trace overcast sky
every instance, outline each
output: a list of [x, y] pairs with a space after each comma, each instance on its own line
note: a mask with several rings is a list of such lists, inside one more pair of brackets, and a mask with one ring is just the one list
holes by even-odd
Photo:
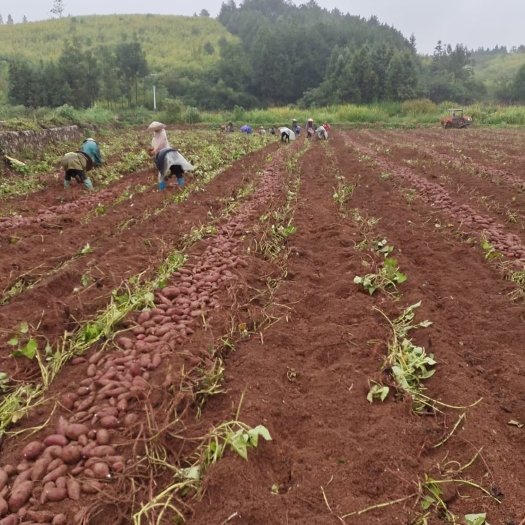
[[[510, 47], [525, 44], [525, 34], [523, 30], [525, 19], [525, 0], [317, 0], [318, 4], [329, 9], [336, 7], [345, 12], [366, 17], [376, 15], [383, 22], [393, 25], [408, 37], [412, 33], [416, 34], [418, 52], [431, 53], [438, 39], [450, 44], [463, 43], [470, 48], [504, 45]], [[95, 14], [108, 14], [149, 13], [190, 15], [205, 8], [215, 17], [218, 13], [222, 0], [167, 0], [163, 2], [147, 0], [65, 0], [67, 13], [72, 15]], [[48, 18], [54, 0], [0, 0], [0, 11], [5, 21], [9, 13], [18, 23], [25, 14], [30, 21]], [[294, 0], [298, 4], [305, 3], [301, 0]]]

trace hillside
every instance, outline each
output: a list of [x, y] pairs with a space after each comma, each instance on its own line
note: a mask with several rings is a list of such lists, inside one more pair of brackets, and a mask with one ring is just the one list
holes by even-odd
[[492, 85], [500, 83], [504, 80], [514, 78], [519, 68], [525, 64], [525, 53], [509, 53], [503, 54], [480, 56], [474, 56], [474, 70], [477, 78], [488, 85]]
[[206, 67], [219, 59], [218, 43], [222, 38], [231, 41], [235, 39], [217, 20], [210, 18], [157, 15], [108, 15], [65, 18], [11, 25], [0, 25], [0, 60], [21, 56], [33, 61], [57, 59], [62, 51], [66, 39], [79, 41], [90, 49], [103, 45], [114, 45], [122, 42], [137, 41], [141, 43], [151, 70], [156, 71], [186, 66], [190, 63], [195, 68]]

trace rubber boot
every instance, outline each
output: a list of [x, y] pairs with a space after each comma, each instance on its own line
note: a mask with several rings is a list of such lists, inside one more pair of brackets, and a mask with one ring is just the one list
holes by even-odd
[[159, 191], [163, 191], [166, 187], [166, 183], [165, 181], [161, 181], [160, 183], [159, 181]]
[[64, 180], [64, 188], [66, 189], [70, 187], [70, 181], [68, 180]]
[[181, 177], [177, 177], [177, 179], [179, 186], [184, 186], [184, 179]]
[[89, 177], [87, 178], [86, 178], [84, 182], [89, 191], [93, 191], [93, 189], [94, 189], [91, 181]]

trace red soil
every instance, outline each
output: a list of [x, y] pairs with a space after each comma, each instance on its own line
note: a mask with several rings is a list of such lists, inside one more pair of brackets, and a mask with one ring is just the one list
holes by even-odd
[[[346, 143], [368, 146], [371, 136], [357, 133], [335, 133], [327, 145], [315, 142], [299, 163], [302, 179], [293, 223], [298, 231], [288, 239], [285, 277], [271, 295], [267, 288], [268, 277], [277, 278], [282, 270], [257, 254], [259, 215], [275, 209], [285, 201], [288, 178], [280, 158], [270, 165], [270, 173], [280, 174], [262, 199], [249, 199], [245, 214], [228, 221], [250, 251], [220, 294], [221, 307], [208, 312], [205, 326], [199, 328], [167, 359], [175, 372], [192, 357], [208, 365], [207, 349], [230, 324], [246, 323], [249, 329], [269, 315], [278, 321], [239, 342], [225, 361], [224, 392], [209, 399], [198, 422], [191, 396], [186, 399], [184, 429], [188, 438], [205, 434], [209, 429], [233, 418], [243, 395], [240, 419], [253, 426], [265, 424], [274, 439], [250, 450], [248, 462], [229, 451], [204, 477], [205, 495], [200, 501], [187, 496], [185, 514], [190, 525], [356, 524], [410, 523], [423, 512], [416, 498], [342, 519], [344, 515], [414, 494], [427, 475], [441, 481], [447, 470], [467, 465], [478, 451], [477, 461], [453, 478], [472, 481], [502, 500], [498, 503], [476, 488], [455, 484], [442, 485], [448, 509], [456, 515], [486, 512], [489, 523], [517, 525], [525, 518], [525, 430], [508, 424], [511, 419], [525, 424], [525, 356], [523, 352], [523, 306], [506, 295], [515, 288], [497, 267], [486, 260], [480, 247], [465, 240], [480, 231], [476, 220], [461, 227], [449, 210], [465, 205], [464, 195], [450, 191], [447, 207], [437, 206], [440, 195], [426, 192], [408, 203], [400, 191], [416, 179], [404, 178], [406, 151], [393, 150], [386, 160], [395, 168], [390, 179], [381, 179], [382, 166], [365, 162]], [[149, 252], [142, 240], [157, 237], [174, 247], [196, 222], [205, 222], [208, 209], [216, 210], [215, 196], [227, 196], [264, 166], [267, 150], [248, 157], [208, 186], [207, 193], [133, 226], [132, 231], [118, 232], [114, 226], [136, 212], [122, 206], [115, 217], [108, 216], [47, 234], [45, 259], [37, 242], [39, 227], [26, 231], [28, 241], [5, 245], [3, 273], [8, 272], [8, 261], [21, 260], [19, 272], [78, 250], [87, 240], [98, 249], [0, 308], [2, 327], [12, 327], [24, 319], [34, 323], [46, 308], [46, 321], [39, 330], [49, 337], [57, 337], [68, 324], [65, 306], [78, 317], [90, 316], [107, 301], [109, 291], [127, 275], [144, 269], [164, 253], [160, 240]], [[378, 308], [393, 320], [407, 307], [421, 301], [415, 321], [431, 320], [431, 327], [410, 332], [414, 342], [436, 356], [436, 374], [425, 383], [427, 396], [450, 405], [469, 406], [481, 399], [474, 407], [415, 416], [409, 400], [367, 403], [368, 380], [390, 381], [381, 371], [390, 330]], [[371, 297], [352, 282], [355, 276], [367, 273], [361, 261], [380, 262], [372, 253], [355, 249], [364, 236], [351, 214], [342, 218], [333, 198], [336, 170], [356, 187], [345, 210], [358, 209], [361, 216], [380, 219], [369, 236], [386, 239], [408, 280], [398, 287], [402, 297], [397, 302], [379, 290]], [[167, 366], [151, 370], [151, 406], [161, 419], [172, 395], [164, 388]], [[88, 265], [107, 268], [100, 290], [92, 289], [81, 304], [72, 291]], [[86, 365], [68, 366], [57, 378], [49, 395], [56, 396], [75, 389], [86, 374]], [[196, 268], [218, 245], [207, 239], [190, 248], [190, 268]], [[19, 462], [21, 445], [13, 439], [6, 441], [0, 464]], [[99, 499], [83, 497], [80, 504], [68, 501], [46, 507], [72, 514]], [[43, 406], [14, 429], [43, 424], [51, 413]], [[125, 501], [128, 479], [117, 477], [106, 493]], [[126, 441], [134, 432], [120, 429], [111, 435], [126, 457], [132, 453]], [[109, 524], [118, 507], [106, 504], [105, 513], [89, 523]], [[137, 219], [159, 196], [147, 193], [141, 196]], [[434, 166], [428, 176], [419, 168], [410, 173], [426, 183], [439, 174]], [[467, 416], [447, 442], [436, 448], [463, 413]], [[477, 217], [486, 213], [475, 200], [468, 203]], [[468, 189], [477, 183], [457, 171], [457, 175]], [[192, 449], [187, 442], [173, 459], [179, 460]], [[521, 236], [518, 228], [502, 224], [503, 232]], [[383, 141], [397, 141], [397, 134], [382, 133]], [[508, 186], [493, 193], [504, 202]], [[443, 522], [433, 513], [428, 524]], [[383, 156], [371, 153], [370, 157], [378, 163]], [[56, 425], [58, 411], [49, 426]]]

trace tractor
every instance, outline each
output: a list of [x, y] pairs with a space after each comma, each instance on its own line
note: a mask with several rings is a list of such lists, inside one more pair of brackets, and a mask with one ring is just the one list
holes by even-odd
[[440, 120], [442, 128], [464, 128], [470, 126], [472, 123], [472, 118], [467, 116], [463, 116], [463, 109], [449, 109], [449, 116]]

